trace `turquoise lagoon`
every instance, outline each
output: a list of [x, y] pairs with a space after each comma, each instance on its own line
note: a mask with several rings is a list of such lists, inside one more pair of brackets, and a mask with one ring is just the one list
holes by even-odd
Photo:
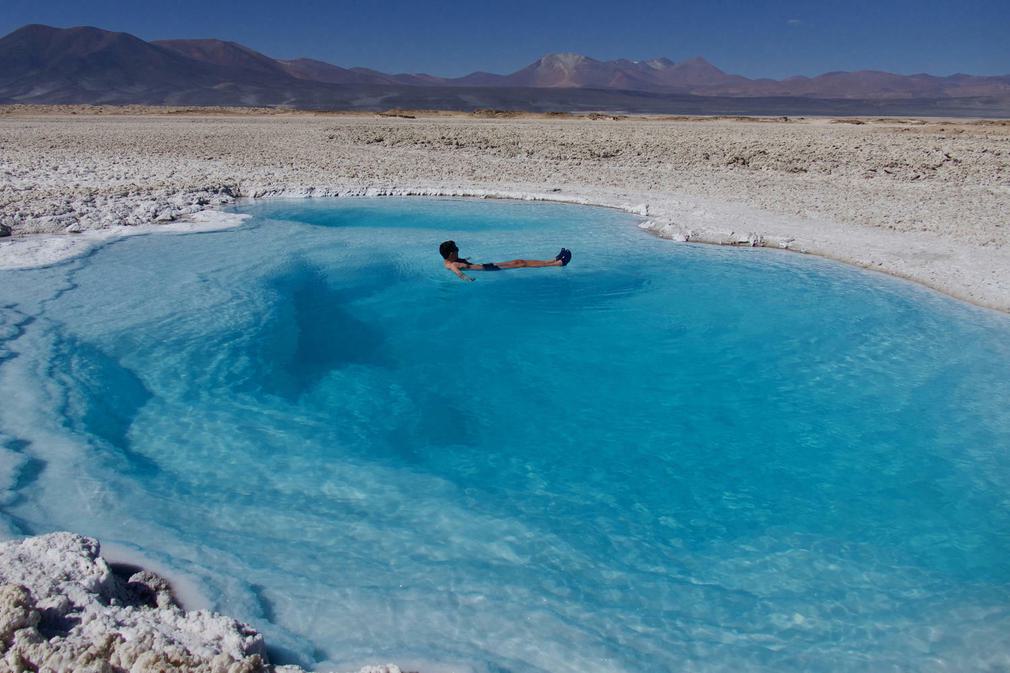
[[[0, 272], [0, 430], [4, 520], [12, 535], [68, 529], [126, 549], [198, 587], [204, 602], [265, 632], [274, 660], [327, 670], [390, 661], [428, 673], [459, 669], [494, 673], [672, 671], [684, 672], [993, 671], [1010, 669], [1010, 319], [887, 277], [789, 253], [672, 244], [639, 231], [634, 217], [603, 209], [526, 203], [394, 199], [261, 202], [240, 209], [253, 217], [237, 229], [212, 233], [129, 237], [48, 269]], [[463, 284], [442, 268], [437, 245], [449, 237], [474, 261], [552, 257], [563, 244], [575, 252], [571, 267], [480, 274]]]

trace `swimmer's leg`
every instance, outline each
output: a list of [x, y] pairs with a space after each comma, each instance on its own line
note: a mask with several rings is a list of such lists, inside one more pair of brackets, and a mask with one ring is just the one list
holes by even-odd
[[561, 260], [528, 260], [518, 259], [505, 262], [500, 262], [493, 265], [499, 269], [532, 268], [550, 267], [557, 266], [562, 266]]

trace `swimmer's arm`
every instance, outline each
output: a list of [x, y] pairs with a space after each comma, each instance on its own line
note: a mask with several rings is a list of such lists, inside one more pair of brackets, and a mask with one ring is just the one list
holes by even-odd
[[468, 264], [447, 264], [446, 267], [450, 270], [462, 280], [467, 281], [473, 281], [474, 278], [468, 276], [461, 271], [461, 267], [464, 268], [473, 268]]

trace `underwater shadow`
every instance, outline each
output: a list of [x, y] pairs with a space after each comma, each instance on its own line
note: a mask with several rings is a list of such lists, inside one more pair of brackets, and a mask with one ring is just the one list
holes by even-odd
[[387, 367], [390, 363], [384, 345], [386, 339], [383, 327], [359, 316], [352, 307], [353, 303], [382, 291], [398, 281], [400, 273], [394, 266], [361, 269], [344, 279], [343, 287], [335, 287], [323, 270], [303, 260], [297, 260], [282, 273], [266, 281], [267, 288], [275, 298], [269, 315], [252, 347], [258, 351], [254, 359], [260, 363], [258, 382], [268, 392], [290, 398], [295, 398], [313, 388], [331, 372], [349, 366]]
[[54, 378], [62, 381], [67, 392], [62, 414], [67, 424], [115, 448], [126, 462], [130, 471], [154, 474], [161, 471], [156, 462], [144, 455], [133, 450], [128, 437], [129, 430], [140, 411], [154, 396], [136, 374], [97, 346], [72, 336], [64, 335], [57, 341], [51, 372]]

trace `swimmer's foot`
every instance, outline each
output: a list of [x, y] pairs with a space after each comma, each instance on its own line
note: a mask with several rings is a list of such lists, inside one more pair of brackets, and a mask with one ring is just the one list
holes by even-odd
[[561, 261], [561, 265], [566, 266], [570, 261], [572, 257], [571, 251], [566, 248], [562, 248], [560, 252], [556, 255], [555, 260]]

